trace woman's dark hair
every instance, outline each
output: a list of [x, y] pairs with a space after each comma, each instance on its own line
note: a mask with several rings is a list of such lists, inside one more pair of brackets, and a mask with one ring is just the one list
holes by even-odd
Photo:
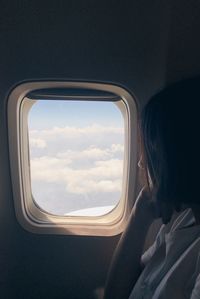
[[199, 193], [197, 189], [200, 184], [198, 176], [199, 172], [199, 129], [200, 111], [199, 107], [200, 99], [200, 77], [185, 80], [173, 84], [152, 97], [144, 109], [142, 114], [141, 125], [144, 145], [144, 149], [148, 172], [150, 176], [154, 190], [156, 190], [157, 200], [169, 200], [174, 202], [193, 203], [200, 203]]

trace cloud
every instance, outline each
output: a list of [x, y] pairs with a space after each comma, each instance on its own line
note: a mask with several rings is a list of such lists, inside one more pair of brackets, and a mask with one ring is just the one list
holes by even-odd
[[101, 159], [106, 159], [110, 157], [110, 154], [108, 150], [107, 149], [103, 149], [95, 147], [91, 147], [81, 151], [75, 151], [69, 150], [65, 152], [58, 153], [56, 156], [60, 158], [65, 158], [67, 157], [72, 159], [76, 159], [76, 161], [82, 159], [90, 159], [94, 160]]
[[71, 159], [60, 159], [52, 157], [43, 156], [38, 158], [31, 159], [31, 177], [34, 181], [35, 180], [50, 182], [62, 181], [63, 170], [71, 163]]
[[30, 142], [30, 147], [33, 148], [43, 149], [44, 148], [47, 146], [46, 141], [44, 139], [36, 138], [31, 138], [29, 142]]
[[31, 178], [35, 180], [54, 183], [61, 182], [65, 184], [66, 191], [72, 193], [79, 194], [83, 193], [106, 192], [112, 192], [121, 191], [123, 164], [123, 160], [114, 159], [103, 161], [96, 161], [93, 166], [87, 169], [74, 169], [69, 166], [72, 160], [68, 159], [60, 159], [49, 157], [43, 157], [39, 158], [31, 159]]
[[123, 153], [124, 151], [124, 145], [120, 144], [112, 144], [111, 147], [111, 151], [112, 153], [121, 152]]
[[29, 134], [30, 152], [30, 165], [32, 185], [32, 191], [36, 201], [42, 207], [48, 211], [54, 212], [59, 210], [59, 214], [69, 211], [98, 206], [115, 204], [119, 200], [122, 186], [124, 146], [124, 129], [116, 127], [93, 124], [92, 126], [80, 127], [55, 127], [51, 129], [43, 130], [30, 130]]
[[[51, 129], [45, 130], [30, 130], [29, 134], [30, 144], [34, 144], [36, 140], [41, 140], [46, 146], [44, 151], [41, 147], [40, 150], [43, 155], [54, 156], [65, 153], [70, 154], [70, 151], [77, 152], [82, 151], [82, 155], [84, 154], [86, 159], [88, 156], [98, 157], [98, 155], [100, 160], [103, 154], [104, 155], [103, 159], [110, 156], [110, 152], [105, 153], [105, 148], [110, 148], [112, 144], [119, 144], [118, 147], [124, 142], [124, 132], [123, 128], [93, 124], [94, 125], [83, 127], [55, 127]], [[37, 157], [41, 154], [35, 150], [38, 148], [32, 147], [32, 157]], [[112, 152], [117, 151], [115, 148], [111, 148]]]
[[83, 150], [74, 151], [70, 150], [69, 150], [65, 152], [59, 152], [56, 156], [60, 158], [67, 158], [79, 160], [84, 159], [96, 160], [107, 159], [112, 158], [114, 154], [119, 153], [121, 153], [120, 154], [124, 152], [124, 146], [120, 144], [112, 144], [110, 148], [99, 148], [94, 146], [90, 146], [90, 147]]
[[110, 126], [105, 126], [97, 124], [92, 124], [91, 126], [81, 127], [66, 126], [64, 127], [56, 127], [56, 126], [50, 129], [46, 130], [30, 130], [30, 134], [29, 132], [31, 138], [35, 136], [41, 136], [46, 139], [48, 140], [53, 138], [54, 140], [55, 136], [57, 136], [62, 137], [66, 139], [72, 139], [79, 138], [82, 136], [94, 135], [96, 136], [102, 134], [122, 134], [124, 133], [123, 128], [114, 127]]

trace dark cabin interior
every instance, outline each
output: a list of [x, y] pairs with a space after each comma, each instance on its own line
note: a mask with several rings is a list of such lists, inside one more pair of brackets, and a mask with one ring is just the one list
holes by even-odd
[[17, 221], [14, 208], [9, 159], [7, 124], [7, 99], [13, 88], [23, 82], [46, 80], [83, 81], [110, 83], [122, 86], [135, 96], [139, 109], [158, 90], [169, 83], [188, 76], [199, 74], [200, 70], [200, 43], [199, 39], [200, 27], [200, 2], [196, 0], [144, 1], [93, 1], [89, 0], [81, 1], [12, 1], [1, 1], [0, 34], [0, 163], [0, 265], [1, 272], [0, 279], [0, 295], [2, 299], [22, 298], [30, 299], [49, 298], [90, 299], [94, 298], [94, 290], [104, 285], [110, 261], [117, 242], [120, 236], [105, 237], [83, 236], [47, 235], [33, 234], [24, 230]]

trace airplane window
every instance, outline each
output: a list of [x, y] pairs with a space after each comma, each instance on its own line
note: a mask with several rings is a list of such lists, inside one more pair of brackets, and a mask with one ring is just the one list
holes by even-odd
[[48, 234], [110, 236], [121, 233], [124, 229], [128, 220], [135, 196], [135, 189], [137, 170], [137, 155], [138, 151], [137, 136], [137, 111], [135, 101], [132, 95], [122, 87], [110, 84], [87, 82], [72, 82], [42, 81], [24, 83], [14, 88], [8, 99], [8, 129], [10, 164], [16, 217], [23, 228], [30, 232], [41, 234]]
[[35, 202], [38, 207], [48, 213], [61, 216], [99, 216], [107, 214], [117, 206], [121, 198], [123, 178], [124, 160], [124, 142], [125, 135], [124, 118], [120, 110], [115, 102], [107, 101], [67, 100], [39, 100], [35, 100], [28, 114], [28, 126], [30, 169], [31, 185], [32, 195]]

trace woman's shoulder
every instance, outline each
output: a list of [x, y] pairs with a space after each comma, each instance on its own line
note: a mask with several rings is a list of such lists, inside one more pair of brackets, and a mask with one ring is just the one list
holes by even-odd
[[166, 224], [161, 225], [161, 226], [156, 236], [154, 243], [143, 253], [142, 258], [142, 264], [146, 265], [161, 245], [166, 242], [166, 235], [170, 236], [171, 235], [175, 232], [181, 229], [181, 228], [188, 227], [194, 224], [195, 220], [191, 209], [186, 209], [177, 215], [176, 214], [174, 219], [172, 219], [172, 223]]

